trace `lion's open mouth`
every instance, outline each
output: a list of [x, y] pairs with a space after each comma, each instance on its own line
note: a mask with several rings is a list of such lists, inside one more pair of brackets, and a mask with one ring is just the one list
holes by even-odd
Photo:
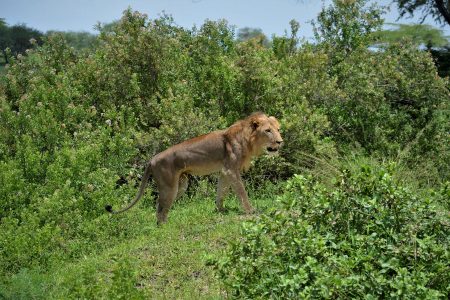
[[279, 150], [277, 148], [267, 147], [267, 151], [270, 152], [276, 152]]

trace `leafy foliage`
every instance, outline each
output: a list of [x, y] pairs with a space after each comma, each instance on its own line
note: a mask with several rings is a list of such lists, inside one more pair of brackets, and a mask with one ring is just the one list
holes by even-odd
[[440, 207], [440, 197], [445, 197], [445, 202], [449, 202], [448, 195], [418, 196], [406, 188], [395, 184], [390, 174], [384, 170], [376, 171], [364, 166], [361, 171], [355, 174], [344, 171], [340, 179], [333, 188], [326, 188], [309, 177], [297, 176], [287, 182], [283, 195], [279, 197], [280, 207], [243, 226], [242, 239], [233, 243], [224, 258], [211, 262], [216, 268], [219, 276], [232, 296], [245, 299], [266, 298], [424, 298], [446, 297], [450, 283], [448, 261], [449, 257], [448, 212]]
[[413, 43], [419, 46], [426, 46], [427, 48], [438, 47], [443, 47], [449, 45], [450, 42], [447, 37], [444, 36], [443, 30], [434, 27], [430, 25], [422, 24], [387, 24], [394, 27], [393, 29], [383, 30], [376, 32], [377, 40], [382, 43], [391, 43], [400, 42], [405, 39], [410, 39], [412, 43]]
[[[375, 51], [369, 49], [375, 38], [374, 34], [381, 24], [381, 9], [375, 6], [365, 7], [367, 1], [335, 1], [334, 5], [324, 9], [318, 18], [315, 30], [319, 41], [317, 48], [328, 55], [330, 67], [327, 71], [335, 78], [338, 91], [335, 97], [326, 98], [316, 105], [323, 108], [331, 124], [334, 139], [348, 144], [353, 143], [372, 154], [377, 153], [382, 156], [388, 156], [403, 160], [420, 164], [423, 153], [419, 154], [421, 150], [434, 151], [424, 145], [441, 145], [436, 147], [442, 149], [448, 145], [442, 135], [444, 125], [441, 121], [448, 117], [447, 110], [449, 99], [448, 81], [438, 77], [434, 63], [429, 53], [421, 51], [412, 43], [403, 42], [390, 44]], [[449, 178], [447, 171], [439, 172], [441, 168], [447, 170], [449, 162], [437, 160], [428, 167], [443, 175], [444, 180]], [[422, 144], [423, 139], [429, 140]]]
[[79, 31], [81, 32], [73, 31], [66, 31], [68, 32], [60, 31], [47, 31], [46, 34], [47, 36], [57, 34], [63, 35], [64, 38], [68, 44], [78, 50], [89, 49], [95, 47], [97, 43], [97, 39], [96, 35], [85, 31]]
[[2, 53], [4, 62], [8, 64], [9, 56], [13, 55], [24, 54], [26, 50], [32, 46], [32, 40], [37, 43], [41, 44], [42, 42], [43, 33], [35, 29], [29, 27], [24, 24], [18, 24], [10, 26], [5, 22], [3, 18], [0, 18], [0, 50]]
[[246, 41], [251, 39], [255, 39], [256, 40], [263, 46], [268, 47], [270, 46], [270, 42], [263, 32], [260, 28], [256, 28], [245, 27], [238, 29], [237, 40], [238, 41]]
[[315, 38], [320, 42], [327, 52], [332, 53], [337, 61], [342, 60], [345, 55], [356, 49], [367, 46], [373, 38], [372, 33], [380, 28], [383, 23], [382, 15], [385, 9], [375, 4], [368, 6], [368, 0], [333, 0], [333, 4], [328, 7], [323, 9], [319, 14], [316, 22], [313, 22]]

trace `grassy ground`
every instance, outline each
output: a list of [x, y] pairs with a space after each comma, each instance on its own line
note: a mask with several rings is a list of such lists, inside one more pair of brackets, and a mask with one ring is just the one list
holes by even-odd
[[[193, 197], [185, 196], [176, 203], [170, 213], [168, 223], [158, 228], [156, 225], [155, 210], [141, 205], [123, 214], [109, 217], [129, 219], [132, 225], [139, 219], [139, 236], [124, 240], [113, 247], [61, 265], [56, 265], [48, 272], [25, 271], [20, 273], [11, 282], [9, 297], [16, 299], [42, 298], [49, 299], [110, 299], [114, 298], [137, 299], [217, 299], [226, 297], [225, 291], [211, 269], [204, 264], [208, 256], [219, 256], [226, 247], [228, 242], [239, 238], [241, 224], [250, 217], [243, 214], [236, 197], [228, 197], [225, 203], [229, 211], [223, 215], [214, 211], [214, 194], [211, 186], [204, 190], [212, 195], [202, 195], [197, 192]], [[259, 191], [258, 196], [250, 191], [251, 202], [261, 212], [274, 205], [273, 187], [266, 193]], [[121, 235], [121, 229], [117, 227], [117, 234]]]

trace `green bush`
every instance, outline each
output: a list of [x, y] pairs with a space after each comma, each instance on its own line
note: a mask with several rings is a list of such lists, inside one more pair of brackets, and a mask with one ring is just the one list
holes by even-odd
[[414, 171], [427, 169], [415, 178], [423, 184], [436, 185], [449, 179], [448, 147], [446, 129], [449, 122], [448, 106], [450, 97], [448, 79], [439, 77], [435, 64], [430, 53], [419, 49], [410, 43], [396, 44], [375, 48], [370, 46], [377, 42], [373, 33], [381, 27], [383, 9], [374, 5], [368, 6], [367, 0], [341, 1], [335, 0], [332, 5], [322, 10], [314, 24], [316, 37], [318, 42], [314, 47], [316, 52], [327, 54], [328, 75], [335, 80], [336, 93], [327, 92], [320, 102], [312, 101], [327, 117], [330, 123], [330, 134], [342, 152], [348, 151], [348, 146], [362, 149], [365, 153], [402, 162]]
[[440, 206], [440, 197], [448, 197], [448, 193], [429, 197], [417, 196], [409, 190], [396, 184], [388, 172], [364, 167], [359, 173], [351, 174], [345, 170], [333, 188], [326, 188], [312, 179], [297, 175], [286, 183], [284, 194], [278, 198], [280, 207], [244, 225], [241, 239], [233, 243], [224, 257], [213, 262], [219, 276], [232, 296], [239, 298], [342, 298], [444, 298], [448, 296], [450, 277], [448, 262], [450, 257], [449, 247], [450, 243], [447, 217], [449, 212]]
[[[370, 152], [378, 152], [392, 157], [411, 145], [421, 132], [434, 121], [436, 108], [448, 102], [449, 97], [446, 80], [439, 78], [430, 55], [416, 49], [410, 45], [393, 45], [376, 53], [363, 49], [354, 51], [335, 67], [339, 69], [338, 86], [342, 92], [338, 101], [324, 104], [333, 127], [334, 135], [337, 139], [348, 142], [357, 142]], [[428, 130], [427, 138], [433, 139], [438, 132]], [[422, 144], [421, 149], [426, 150]]]

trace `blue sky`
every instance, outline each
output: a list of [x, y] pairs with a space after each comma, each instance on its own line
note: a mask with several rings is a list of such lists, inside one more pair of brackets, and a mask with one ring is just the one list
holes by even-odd
[[[29, 26], [43, 31], [54, 30], [88, 31], [94, 32], [94, 25], [98, 22], [109, 22], [120, 18], [123, 11], [129, 6], [133, 9], [148, 14], [150, 18], [155, 18], [163, 11], [173, 16], [176, 23], [184, 27], [191, 28], [194, 24], [201, 25], [205, 19], [215, 20], [224, 18], [237, 28], [248, 27], [261, 28], [265, 34], [269, 36], [273, 34], [282, 35], [289, 27], [289, 20], [296, 19], [301, 25], [299, 35], [310, 39], [313, 34], [309, 21], [315, 18], [324, 4], [330, 4], [332, 0], [190, 0], [136, 0], [132, 1], [120, 0], [79, 0], [75, 1], [63, 0], [0, 0], [0, 18], [4, 18], [9, 25], [20, 23], [25, 23]], [[391, 10], [385, 17], [387, 22], [396, 22], [398, 15], [396, 7], [392, 5]], [[417, 22], [418, 18], [412, 19], [400, 19], [400, 23], [408, 23]], [[443, 28], [446, 35], [450, 35], [450, 25]], [[391, 0], [376, 1], [384, 5], [390, 4]], [[436, 25], [433, 20], [429, 19], [425, 23]]]

